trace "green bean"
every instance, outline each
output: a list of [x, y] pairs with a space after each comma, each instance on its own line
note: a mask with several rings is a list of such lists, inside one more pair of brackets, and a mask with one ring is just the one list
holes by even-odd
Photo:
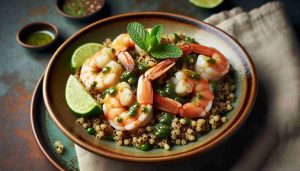
[[113, 136], [113, 134], [111, 132], [109, 135], [108, 133], [107, 140], [112, 141], [114, 141]]
[[170, 113], [164, 112], [162, 112], [162, 115], [159, 120], [159, 123], [165, 125], [170, 126], [172, 122], [173, 118], [174, 117], [169, 114]]
[[190, 43], [194, 41], [191, 37], [187, 36], [185, 39], [186, 44], [187, 43]]
[[177, 96], [173, 99], [181, 103], [182, 104], [186, 103], [185, 102], [185, 99], [184, 98], [180, 96]]
[[137, 83], [137, 79], [133, 76], [128, 79], [128, 83], [133, 86], [134, 85]]
[[180, 38], [177, 33], [173, 33], [173, 37], [174, 36], [176, 40], [180, 40]]
[[173, 84], [171, 83], [167, 83], [165, 86], [164, 90], [165, 94], [169, 97], [173, 97], [175, 94], [175, 88]]
[[157, 89], [157, 93], [162, 96], [166, 96], [166, 94], [164, 90], [162, 89]]
[[184, 59], [184, 62], [188, 64], [192, 64], [192, 63], [196, 62], [197, 56], [196, 54], [191, 54], [187, 55]]
[[158, 138], [165, 138], [166, 136], [165, 132], [162, 130], [159, 129], [155, 131], [155, 136]]
[[93, 135], [95, 132], [94, 128], [90, 127], [89, 127], [86, 129], [88, 134]]
[[212, 88], [214, 93], [215, 92], [218, 90], [218, 84], [214, 82], [211, 82]]
[[126, 81], [128, 79], [133, 76], [133, 73], [129, 71], [124, 71], [121, 76], [120, 78], [122, 81]]
[[200, 78], [201, 78], [199, 73], [195, 72], [193, 74], [192, 72], [191, 78], [196, 80], [200, 80]]
[[144, 63], [140, 63], [138, 66], [139, 71], [141, 72], [145, 72], [149, 67], [147, 64], [143, 62]]
[[150, 145], [148, 143], [144, 143], [146, 144], [142, 144], [140, 147], [140, 150], [143, 151], [149, 151], [150, 149]]
[[157, 124], [155, 127], [155, 134], [157, 138], [164, 138], [168, 136], [169, 136], [170, 132], [170, 127], [166, 125], [161, 124]]

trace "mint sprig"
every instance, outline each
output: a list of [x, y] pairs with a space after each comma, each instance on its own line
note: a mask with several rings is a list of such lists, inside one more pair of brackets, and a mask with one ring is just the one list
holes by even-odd
[[139, 23], [135, 22], [131, 22], [133, 23], [129, 23], [127, 27], [128, 33], [133, 41], [142, 49], [145, 51], [147, 50], [146, 39], [147, 38], [149, 34], [144, 28], [144, 26]]
[[168, 58], [177, 58], [181, 57], [183, 53], [181, 49], [175, 45], [167, 44], [169, 45], [164, 45], [160, 44], [163, 32], [163, 28], [162, 25], [157, 25], [152, 28], [150, 32], [147, 31], [142, 24], [136, 22], [132, 22], [128, 24], [127, 29], [128, 33], [137, 46], [138, 46], [146, 52], [150, 54], [155, 58], [163, 59]]
[[178, 58], [182, 56], [182, 52], [181, 49], [174, 45], [168, 44], [166, 45], [161, 45], [157, 47], [156, 48], [155, 50], [151, 52], [151, 55], [156, 58], [162, 58], [160, 59], [169, 58]]
[[157, 25], [152, 28], [150, 33], [148, 37], [152, 37], [156, 38], [159, 43], [161, 40], [161, 38], [163, 33], [163, 29], [162, 25]]

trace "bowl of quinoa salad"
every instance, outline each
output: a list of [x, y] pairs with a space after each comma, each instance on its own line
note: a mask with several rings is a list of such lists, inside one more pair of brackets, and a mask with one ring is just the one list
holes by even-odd
[[216, 146], [235, 132], [249, 114], [255, 100], [257, 83], [254, 66], [247, 52], [231, 37], [222, 31], [206, 23], [190, 18], [173, 14], [163, 13], [131, 13], [113, 17], [96, 22], [79, 31], [65, 42], [55, 53], [46, 70], [43, 91], [45, 103], [51, 117], [61, 130], [73, 141], [80, 146], [90, 151], [103, 156], [121, 160], [141, 162], [158, 162], [175, 160], [198, 155]]

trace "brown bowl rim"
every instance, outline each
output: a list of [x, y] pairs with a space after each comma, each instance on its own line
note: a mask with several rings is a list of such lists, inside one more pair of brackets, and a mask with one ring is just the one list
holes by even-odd
[[[257, 80], [256, 71], [253, 63], [249, 55], [243, 46], [235, 39], [227, 33], [220, 29], [212, 25], [196, 19], [182, 15], [163, 12], [134, 12], [130, 13], [122, 14], [100, 20], [89, 25], [79, 31], [73, 35], [62, 44], [57, 50], [52, 57], [49, 63], [45, 72], [45, 76], [43, 84], [43, 94], [46, 107], [51, 117], [56, 125], [60, 128], [63, 133], [75, 143], [81, 147], [87, 150], [96, 154], [99, 154], [105, 157], [124, 161], [139, 162], [155, 162], [159, 163], [163, 162], [172, 161], [189, 158], [193, 156], [198, 155], [207, 151], [211, 149], [225, 140], [231, 136], [242, 124], [245, 120], [249, 114], [254, 104], [256, 98], [257, 88]], [[251, 89], [247, 103], [245, 103], [244, 112], [241, 113], [239, 117], [233, 119], [236, 120], [229, 126], [218, 136], [205, 145], [196, 149], [193, 149], [189, 151], [169, 156], [146, 158], [148, 157], [142, 157], [126, 156], [103, 149], [99, 149], [92, 145], [85, 144], [85, 142], [76, 137], [66, 130], [54, 113], [48, 100], [48, 83], [52, 62], [53, 64], [57, 56], [66, 45], [82, 33], [91, 28], [101, 23], [122, 18], [131, 17], [133, 16], [154, 16], [170, 18], [181, 18], [181, 19], [204, 25], [207, 25], [216, 29], [220, 31], [226, 35], [240, 47], [243, 52], [246, 56], [246, 58], [250, 65], [250, 72], [252, 77], [251, 84], [247, 87]]]
[[[26, 25], [19, 29], [16, 35], [16, 39], [19, 44], [24, 47], [30, 49], [38, 49], [43, 48], [49, 46], [50, 46], [58, 39], [59, 31], [59, 30], [55, 25], [48, 22], [42, 21], [38, 21], [36, 22], [32, 22]], [[53, 29], [54, 31], [54, 37], [52, 41], [47, 44], [39, 46], [31, 45], [27, 44], [20, 39], [21, 32], [27, 28], [32, 27], [34, 25], [46, 25], [48, 27]]]
[[62, 10], [59, 6], [59, 1], [61, 0], [56, 0], [56, 3], [55, 4], [57, 12], [62, 16], [63, 16], [67, 18], [77, 20], [86, 19], [91, 17], [100, 12], [103, 8], [106, 2], [106, 0], [101, 0], [102, 2], [101, 7], [93, 13], [88, 15], [82, 16], [73, 16], [66, 13], [62, 11]]

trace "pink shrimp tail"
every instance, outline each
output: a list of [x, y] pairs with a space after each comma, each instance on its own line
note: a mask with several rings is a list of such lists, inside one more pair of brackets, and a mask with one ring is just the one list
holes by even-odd
[[138, 82], [137, 91], [137, 102], [141, 104], [153, 104], [153, 90], [151, 82], [146, 78], [145, 79], [144, 75], [141, 75], [139, 78]]
[[154, 99], [155, 103], [154, 107], [160, 110], [174, 114], [179, 114], [182, 109], [181, 110], [182, 105], [178, 102], [174, 100], [167, 97], [161, 96], [157, 94], [154, 94]]
[[145, 72], [145, 77], [151, 81], [152, 81], [159, 77], [165, 73], [171, 68], [175, 65], [176, 59], [167, 59], [159, 63], [153, 67], [149, 69]]
[[184, 46], [180, 46], [181, 51], [182, 49], [183, 55], [184, 56], [185, 56], [193, 52], [192, 51], [192, 50], [190, 46], [188, 45], [182, 45]]
[[131, 72], [134, 70], [135, 64], [133, 59], [131, 55], [126, 51], [122, 52], [119, 52], [117, 55], [117, 57], [121, 63], [125, 68], [127, 70]]
[[204, 116], [206, 114], [205, 109], [201, 107], [197, 107], [193, 104], [191, 103], [188, 103], [184, 104], [180, 113], [181, 116], [187, 118], [199, 118], [199, 116]]
[[205, 46], [198, 44], [190, 44], [192, 51], [196, 52], [195, 53], [207, 56], [212, 57], [213, 54], [217, 52], [218, 52], [218, 51], [210, 47]]

